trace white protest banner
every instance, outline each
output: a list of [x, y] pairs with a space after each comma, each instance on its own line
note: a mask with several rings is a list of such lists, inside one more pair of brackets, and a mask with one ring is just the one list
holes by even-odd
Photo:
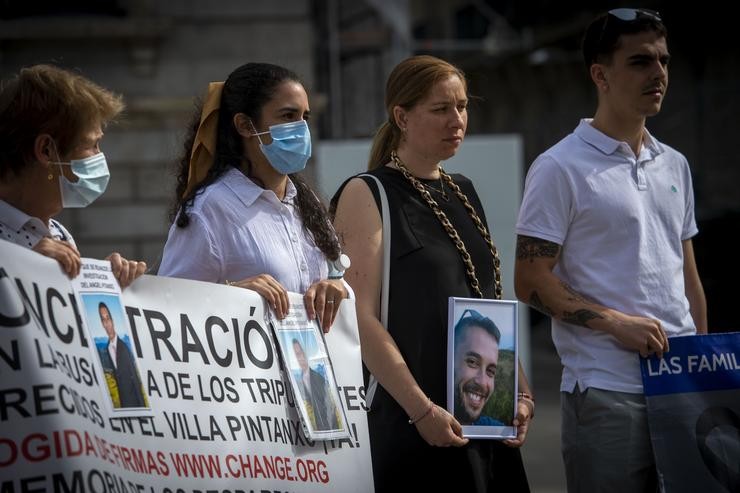
[[[200, 282], [144, 276], [120, 295], [120, 317], [110, 298], [99, 301], [92, 289], [78, 300], [69, 281], [55, 261], [0, 240], [0, 492], [152, 493], [373, 491], [358, 334], [353, 302], [344, 300], [337, 319], [326, 339], [337, 379], [338, 392], [346, 411], [351, 438], [331, 441], [310, 441], [303, 435], [291, 391], [282, 378], [276, 349], [266, 322], [263, 299], [248, 290]], [[120, 367], [122, 360], [103, 336], [105, 324], [113, 324], [118, 343], [130, 346], [145, 395], [145, 404], [124, 405], [104, 374]]]
[[641, 358], [641, 367], [648, 412], [649, 427], [662, 492], [734, 493], [740, 491], [740, 333], [727, 333], [670, 338], [670, 350], [661, 357]]

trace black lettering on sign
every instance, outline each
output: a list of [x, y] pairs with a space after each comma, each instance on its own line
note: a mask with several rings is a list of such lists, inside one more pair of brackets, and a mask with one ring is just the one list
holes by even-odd
[[[0, 344], [0, 361], [4, 363], [10, 369], [14, 371], [19, 371], [21, 368], [21, 362], [19, 349], [17, 340], [14, 339], [6, 342], [8, 344], [4, 347]], [[2, 374], [1, 370], [0, 374]]]
[[30, 321], [30, 316], [23, 302], [20, 298], [18, 293], [14, 288], [11, 280], [4, 268], [0, 267], [0, 298], [6, 301], [1, 305], [6, 309], [10, 309], [11, 313], [6, 313], [0, 312], [0, 325], [8, 328], [24, 326]]
[[[209, 316], [202, 325], [194, 325], [186, 313], [179, 313], [179, 342], [177, 336], [177, 330], [163, 312], [127, 306], [126, 310], [133, 336], [135, 351], [139, 359], [145, 357], [142, 350], [141, 337], [149, 336], [154, 358], [159, 361], [168, 358], [175, 362], [189, 362], [196, 354], [205, 365], [215, 364], [225, 368], [235, 364], [240, 368], [244, 368], [250, 363], [259, 369], [268, 369], [273, 366], [275, 359], [271, 338], [265, 328], [253, 318], [240, 327], [238, 319], [231, 318], [231, 327], [222, 319], [214, 315]], [[143, 317], [148, 330], [139, 332], [140, 324], [139, 317]], [[206, 335], [205, 345], [201, 338], [203, 333]], [[225, 333], [228, 337], [218, 337]]]
[[[59, 341], [65, 344], [75, 343], [75, 327], [70, 326], [60, 327], [57, 321], [59, 315], [70, 311], [74, 318], [79, 339], [79, 344], [83, 347], [89, 347], [89, 342], [82, 328], [82, 318], [73, 293], [71, 292], [64, 295], [52, 287], [47, 288], [44, 294], [37, 283], [33, 282], [33, 301], [25, 288], [21, 279], [16, 279], [16, 283], [23, 302], [47, 337], [51, 337], [48, 328], [50, 322], [54, 334]], [[44, 300], [46, 307], [46, 317], [44, 310]], [[69, 299], [69, 303], [65, 300]]]

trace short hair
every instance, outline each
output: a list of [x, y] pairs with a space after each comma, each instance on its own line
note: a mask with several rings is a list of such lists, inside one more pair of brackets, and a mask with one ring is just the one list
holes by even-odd
[[103, 302], [100, 302], [98, 306], [98, 310], [100, 313], [100, 310], [104, 308], [108, 313], [108, 314], [110, 318], [111, 314], [109, 307]]
[[647, 9], [614, 9], [600, 15], [591, 22], [586, 29], [582, 41], [582, 52], [587, 70], [595, 63], [609, 63], [614, 53], [619, 47], [621, 35], [652, 31], [662, 37], [667, 38], [667, 30], [658, 13]]
[[470, 309], [466, 309], [463, 313], [455, 326], [454, 331], [455, 342], [456, 346], [470, 327], [479, 327], [483, 329], [496, 340], [499, 345], [501, 336], [500, 331], [494, 322], [489, 318], [484, 316], [477, 311]]
[[66, 154], [77, 145], [84, 132], [98, 122], [102, 127], [123, 111], [122, 97], [105, 89], [79, 74], [55, 66], [42, 64], [24, 68], [16, 75], [0, 85], [0, 180], [5, 180], [10, 173], [18, 177], [33, 159], [33, 150], [36, 137], [41, 134], [49, 134], [55, 141], [60, 156]]
[[302, 344], [297, 338], [293, 338], [292, 340], [292, 344], [293, 346], [297, 345], [305, 355], [305, 350]]

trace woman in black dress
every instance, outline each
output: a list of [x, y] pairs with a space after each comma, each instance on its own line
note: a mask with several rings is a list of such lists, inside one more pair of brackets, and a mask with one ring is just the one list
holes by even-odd
[[486, 229], [481, 203], [470, 180], [460, 175], [446, 175], [439, 164], [454, 155], [463, 141], [467, 124], [467, 86], [461, 70], [432, 56], [415, 56], [401, 62], [390, 75], [386, 89], [387, 121], [380, 127], [374, 141], [369, 162], [369, 174], [378, 179], [387, 195], [391, 235], [389, 261], [387, 324], [381, 323], [381, 293], [384, 261], [383, 230], [378, 185], [369, 175], [349, 180], [334, 198], [336, 228], [353, 263], [345, 277], [355, 291], [364, 365], [379, 382], [370, 404], [368, 416], [376, 491], [530, 491], [518, 449], [522, 445], [534, 407], [528, 385], [520, 369], [520, 390], [524, 391], [515, 421], [519, 436], [506, 442], [462, 439], [461, 424], [444, 409], [445, 398], [448, 296], [501, 298], [498, 254]]

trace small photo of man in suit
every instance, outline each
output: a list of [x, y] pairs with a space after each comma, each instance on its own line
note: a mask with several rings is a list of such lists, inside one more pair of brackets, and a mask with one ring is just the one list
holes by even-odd
[[338, 411], [331, 394], [331, 389], [325, 377], [317, 371], [309, 366], [309, 362], [302, 344], [297, 338], [292, 338], [292, 345], [294, 354], [298, 363], [300, 376], [297, 380], [300, 392], [305, 404], [314, 429], [320, 431], [340, 429]]
[[110, 308], [101, 300], [98, 304], [98, 312], [101, 325], [107, 336], [107, 343], [97, 345], [114, 408], [120, 409], [125, 408], [141, 408], [148, 407], [146, 399], [143, 392], [143, 388], [134, 357], [127, 343], [117, 334]]

